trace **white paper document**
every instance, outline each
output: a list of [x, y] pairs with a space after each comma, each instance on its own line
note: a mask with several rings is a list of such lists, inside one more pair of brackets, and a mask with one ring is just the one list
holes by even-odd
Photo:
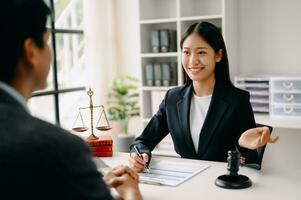
[[209, 165], [201, 163], [197, 163], [186, 161], [165, 161], [163, 160], [150, 166], [150, 173], [146, 172], [140, 173], [140, 181], [141, 183], [158, 185], [177, 186], [195, 175], [208, 168], [210, 166]]

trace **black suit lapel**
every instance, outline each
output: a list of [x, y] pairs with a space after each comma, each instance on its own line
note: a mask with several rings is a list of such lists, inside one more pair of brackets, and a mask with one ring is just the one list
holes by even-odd
[[183, 93], [183, 98], [179, 101], [177, 103], [178, 115], [182, 128], [182, 134], [184, 135], [185, 141], [186, 144], [189, 149], [191, 155], [196, 155], [196, 152], [193, 143], [190, 131], [190, 126], [189, 122], [190, 114], [190, 109], [192, 90], [192, 83], [190, 86], [186, 88], [186, 89]]
[[215, 130], [220, 121], [223, 117], [224, 114], [228, 107], [229, 103], [224, 100], [223, 97], [224, 94], [226, 89], [222, 87], [221, 83], [216, 83], [216, 86], [213, 93], [212, 98], [202, 129], [200, 134], [198, 151], [197, 153], [199, 158], [203, 158], [202, 157], [208, 148], [209, 143], [211, 139], [215, 132]]

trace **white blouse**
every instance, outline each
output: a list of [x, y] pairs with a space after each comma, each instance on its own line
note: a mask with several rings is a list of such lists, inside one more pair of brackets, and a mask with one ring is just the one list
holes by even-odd
[[196, 152], [198, 152], [199, 138], [201, 130], [207, 114], [208, 110], [212, 97], [212, 96], [213, 95], [200, 97], [193, 94], [192, 99], [191, 97], [190, 116], [190, 130], [192, 138], [192, 139]]

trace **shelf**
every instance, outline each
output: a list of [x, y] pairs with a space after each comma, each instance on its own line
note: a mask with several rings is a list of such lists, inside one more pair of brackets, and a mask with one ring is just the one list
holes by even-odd
[[150, 58], [165, 57], [177, 57], [179, 54], [176, 52], [169, 52], [167, 53], [142, 53], [141, 56], [143, 58]]
[[269, 105], [274, 106], [287, 106], [292, 107], [297, 106], [301, 106], [301, 103], [289, 102], [284, 103], [286, 102], [279, 102], [281, 103], [275, 102], [273, 102]]
[[268, 89], [269, 87], [269, 85], [268, 84], [254, 83], [237, 83], [236, 87], [243, 88], [264, 88]]
[[274, 128], [279, 128], [296, 129], [301, 129], [301, 127], [300, 118], [288, 117], [270, 117], [269, 115], [265, 114], [255, 114], [255, 119], [256, 123], [264, 124], [272, 126]]
[[147, 20], [146, 23], [140, 24], [140, 28], [141, 46], [141, 52], [142, 54], [147, 53], [145, 54], [151, 53], [153, 52], [151, 43], [152, 33], [153, 31], [162, 30], [172, 30], [177, 32], [177, 22], [173, 20], [172, 21], [160, 20], [159, 21], [159, 23], [154, 23], [154, 22], [159, 20]]
[[218, 19], [222, 19], [223, 16], [221, 15], [208, 15], [204, 16], [200, 16], [186, 17], [182, 17], [181, 16], [180, 21], [194, 21], [209, 20]]
[[300, 81], [301, 80], [300, 76], [286, 76], [288, 77], [282, 76], [274, 76], [273, 75], [272, 80], [283, 81]]
[[267, 91], [249, 91], [250, 95], [266, 96], [269, 96], [269, 92]]
[[269, 100], [257, 99], [250, 99], [250, 103], [254, 103], [265, 104], [269, 104]]
[[296, 93], [301, 94], [301, 90], [273, 90], [273, 89], [269, 92], [274, 93], [283, 93], [287, 94]]
[[142, 89], [144, 91], [166, 91], [175, 87], [176, 87], [176, 86], [160, 87], [152, 86], [154, 87], [147, 86], [143, 86]]
[[254, 108], [253, 106], [253, 112], [256, 113], [269, 113], [269, 108]]
[[165, 19], [158, 19], [142, 20], [141, 19], [140, 24], [155, 24], [166, 23], [177, 22], [177, 18], [167, 18]]
[[242, 81], [242, 82], [249, 81], [264, 82], [269, 82], [269, 80], [270, 76], [258, 76], [258, 75], [253, 77], [251, 76], [247, 76], [243, 77], [245, 76], [239, 77], [235, 77], [235, 80], [239, 82]]

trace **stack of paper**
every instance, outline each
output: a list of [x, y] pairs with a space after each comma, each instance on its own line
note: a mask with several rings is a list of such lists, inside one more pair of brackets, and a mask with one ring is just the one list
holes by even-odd
[[150, 173], [146, 172], [138, 174], [140, 175], [140, 183], [159, 185], [177, 186], [195, 175], [208, 168], [210, 166], [209, 165], [201, 163], [194, 163], [174, 161], [158, 161], [160, 162], [154, 164], [150, 166]]

